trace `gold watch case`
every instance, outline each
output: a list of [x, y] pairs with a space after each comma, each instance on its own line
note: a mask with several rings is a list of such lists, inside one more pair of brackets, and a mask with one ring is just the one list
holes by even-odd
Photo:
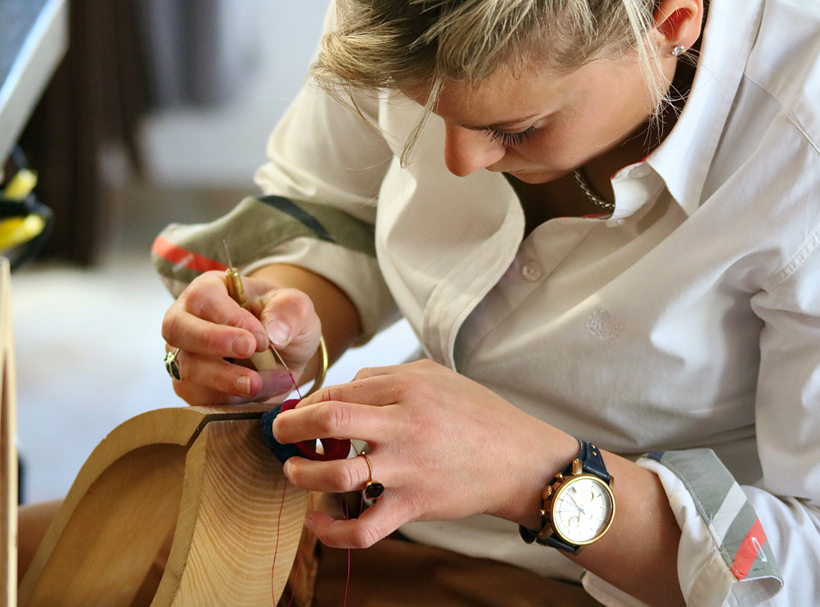
[[570, 475], [557, 474], [553, 483], [545, 487], [542, 493], [543, 504], [541, 514], [545, 523], [538, 536], [541, 541], [554, 535], [567, 543], [580, 548], [598, 541], [607, 531], [613, 521], [615, 510], [615, 502], [612, 488], [613, 480], [607, 483], [597, 476], [583, 471], [583, 462], [579, 459], [574, 459], [572, 466], [572, 471]]

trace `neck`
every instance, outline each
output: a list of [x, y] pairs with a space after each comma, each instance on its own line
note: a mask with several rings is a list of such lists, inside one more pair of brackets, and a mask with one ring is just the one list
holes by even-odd
[[[593, 190], [602, 198], [609, 201], [615, 200], [611, 185], [610, 177], [626, 166], [640, 162], [660, 146], [677, 123], [678, 117], [683, 110], [690, 93], [697, 67], [697, 60], [682, 59], [678, 61], [670, 87], [668, 100], [664, 102], [664, 108], [658, 117], [647, 120], [632, 132], [620, 145], [603, 155], [592, 160], [583, 167], [586, 176]], [[697, 43], [690, 51], [691, 56], [696, 58], [700, 45], [699, 39]]]

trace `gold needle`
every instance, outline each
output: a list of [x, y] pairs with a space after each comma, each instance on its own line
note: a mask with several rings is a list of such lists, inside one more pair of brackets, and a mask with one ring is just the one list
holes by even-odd
[[[229, 250], [225, 239], [222, 240], [228, 264], [226, 272], [227, 286], [229, 294], [234, 301], [243, 308], [247, 310], [247, 301], [242, 280], [237, 268], [233, 267], [230, 256]], [[258, 370], [263, 370], [271, 366], [262, 362], [260, 355], [265, 353], [256, 353], [251, 358]], [[290, 373], [291, 372], [281, 356], [271, 343], [269, 344], [270, 350], [274, 355], [277, 361]], [[261, 363], [263, 368], [259, 368]], [[275, 369], [275, 361], [273, 367]]]

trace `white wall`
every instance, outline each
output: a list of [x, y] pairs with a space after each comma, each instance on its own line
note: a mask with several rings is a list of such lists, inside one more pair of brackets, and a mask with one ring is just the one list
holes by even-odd
[[329, 0], [262, 0], [258, 2], [260, 13], [257, 21], [262, 49], [258, 72], [239, 94], [237, 100], [226, 107], [213, 110], [176, 109], [164, 111], [149, 118], [144, 126], [143, 139], [150, 176], [161, 183], [171, 185], [229, 185], [246, 186], [250, 184], [254, 170], [264, 162], [265, 143], [271, 130], [301, 87], [319, 40]]

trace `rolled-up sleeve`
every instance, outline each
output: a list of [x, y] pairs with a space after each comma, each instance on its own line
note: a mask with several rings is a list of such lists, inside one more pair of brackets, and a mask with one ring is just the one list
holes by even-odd
[[[155, 241], [153, 249], [154, 263], [169, 289], [176, 295], [202, 271], [224, 268], [223, 238], [229, 244], [234, 263], [244, 274], [268, 264], [283, 263], [301, 266], [326, 278], [342, 289], [352, 301], [359, 313], [363, 328], [362, 343], [398, 317], [397, 308], [381, 274], [375, 252], [374, 235], [378, 195], [382, 179], [394, 155], [377, 128], [379, 101], [374, 95], [351, 94], [347, 103], [310, 83], [302, 90], [270, 137], [267, 149], [269, 160], [256, 174], [255, 180], [263, 192], [260, 196], [244, 200], [229, 214], [211, 223], [192, 225], [170, 225]], [[325, 27], [326, 31], [334, 26], [334, 8], [331, 4]]]

